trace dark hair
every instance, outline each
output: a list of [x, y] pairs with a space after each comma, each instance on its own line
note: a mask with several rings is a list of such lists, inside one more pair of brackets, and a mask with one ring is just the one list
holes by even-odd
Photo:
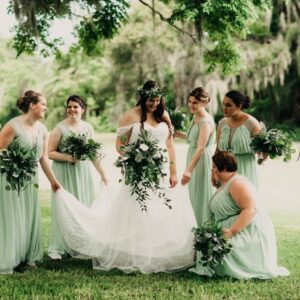
[[213, 162], [216, 166], [219, 171], [221, 172], [225, 171], [230, 172], [236, 172], [237, 170], [237, 164], [236, 160], [234, 156], [231, 152], [223, 151], [217, 151], [212, 158]]
[[85, 100], [81, 97], [77, 95], [73, 95], [69, 96], [66, 102], [67, 106], [71, 100], [72, 101], [78, 103], [81, 107], [81, 108], [85, 109], [87, 106]]
[[39, 102], [39, 98], [43, 96], [42, 95], [32, 90], [27, 90], [24, 94], [24, 96], [20, 97], [17, 101], [16, 105], [23, 113], [27, 113], [29, 110], [30, 103], [36, 104]]
[[241, 93], [235, 90], [231, 90], [233, 91], [229, 91], [225, 96], [229, 98], [233, 101], [236, 106], [240, 106], [241, 104], [241, 109], [246, 109], [250, 107], [250, 103], [251, 101], [249, 97], [244, 95]]
[[[159, 88], [157, 82], [152, 80], [148, 80], [150, 81], [146, 81], [142, 89], [146, 92], [140, 94], [139, 97], [138, 101], [136, 105], [141, 107], [141, 124], [143, 129], [143, 123], [146, 121], [147, 117], [147, 113], [146, 102], [149, 98], [147, 95], [147, 91], [148, 91], [154, 88]], [[165, 109], [165, 105], [164, 101], [163, 96], [160, 96], [160, 102], [153, 114], [154, 118], [158, 123], [165, 122], [171, 130], [171, 125], [168, 119], [163, 116]]]
[[202, 87], [198, 87], [194, 89], [189, 95], [189, 97], [193, 97], [197, 100], [202, 102], [206, 102], [206, 103], [210, 102], [210, 97], [208, 93], [209, 92], [206, 92]]

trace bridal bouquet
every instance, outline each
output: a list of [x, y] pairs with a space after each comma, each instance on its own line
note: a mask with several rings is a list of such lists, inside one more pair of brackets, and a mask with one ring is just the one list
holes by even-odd
[[160, 192], [161, 189], [160, 184], [160, 179], [168, 175], [163, 170], [163, 165], [168, 161], [165, 155], [166, 150], [159, 147], [158, 140], [152, 139], [150, 131], [142, 130], [137, 140], [133, 143], [121, 146], [120, 150], [124, 153], [123, 156], [119, 156], [115, 164], [116, 166], [121, 168], [121, 172], [125, 178], [125, 184], [131, 186], [131, 195], [136, 195], [136, 200], [140, 205], [142, 211], [147, 211], [146, 201], [151, 199], [149, 192], [158, 192], [159, 198], [163, 198], [166, 205], [170, 208], [172, 208], [169, 202], [172, 201], [167, 198], [164, 192]]
[[225, 255], [231, 251], [232, 246], [229, 240], [225, 239], [222, 228], [215, 223], [213, 224], [207, 224], [202, 226], [198, 228], [193, 228], [192, 230], [194, 233], [194, 249], [201, 253], [200, 263], [205, 266], [212, 268], [218, 264], [222, 263]]
[[102, 144], [94, 141], [93, 139], [88, 139], [86, 135], [84, 134], [71, 134], [65, 139], [60, 148], [60, 152], [68, 154], [71, 155], [77, 159], [80, 160], [84, 160], [89, 159], [93, 160], [97, 158], [101, 158], [102, 156], [99, 152], [102, 146]]
[[184, 130], [186, 127], [186, 122], [187, 118], [186, 114], [181, 111], [178, 108], [174, 110], [168, 109], [169, 117], [170, 115], [171, 122], [174, 127], [175, 131], [182, 130]]
[[[293, 139], [292, 134], [278, 129], [274, 129], [266, 130], [265, 126], [263, 126], [263, 130], [259, 134], [252, 138], [250, 145], [254, 152], [259, 153], [259, 152], [266, 153], [272, 159], [283, 156], [284, 163], [290, 160], [292, 155], [296, 150], [292, 148]], [[259, 165], [264, 161], [261, 157], [257, 161]]]
[[[0, 173], [4, 175], [8, 184], [5, 188], [7, 190], [16, 190], [19, 196], [21, 191], [26, 189], [31, 183], [32, 185], [32, 180], [36, 173], [37, 169], [36, 150], [28, 150], [15, 143], [10, 145], [9, 149], [4, 149], [0, 151]], [[38, 184], [35, 182], [34, 187], [38, 188]]]

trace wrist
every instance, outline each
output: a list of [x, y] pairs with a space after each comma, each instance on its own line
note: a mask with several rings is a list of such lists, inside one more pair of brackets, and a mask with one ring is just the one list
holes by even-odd
[[187, 170], [186, 170], [183, 175], [190, 178], [192, 173], [191, 171]]

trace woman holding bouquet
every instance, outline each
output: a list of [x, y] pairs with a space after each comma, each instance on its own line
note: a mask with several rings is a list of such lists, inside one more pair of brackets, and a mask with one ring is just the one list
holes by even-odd
[[208, 93], [203, 88], [199, 87], [193, 90], [189, 95], [188, 104], [190, 111], [193, 115], [193, 120], [187, 133], [186, 137], [189, 145], [187, 157], [187, 166], [180, 182], [184, 185], [189, 183], [189, 192], [190, 198], [194, 211], [198, 225], [199, 227], [209, 219], [209, 211], [208, 204], [215, 188], [210, 184], [211, 178], [211, 174], [210, 172], [212, 164], [211, 158], [215, 141], [215, 124], [213, 119], [205, 109], [210, 100]]
[[217, 150], [224, 151], [228, 151], [233, 153], [237, 161], [238, 169], [238, 173], [246, 177], [257, 187], [257, 180], [256, 167], [255, 154], [250, 146], [251, 138], [260, 133], [262, 129], [260, 123], [252, 116], [244, 112], [243, 110], [249, 108], [250, 104], [250, 99], [239, 92], [232, 90], [225, 95], [223, 103], [224, 118], [219, 123], [217, 130]]
[[201, 255], [198, 256], [197, 267], [190, 270], [200, 275], [216, 276], [227, 276], [239, 279], [248, 279], [252, 278], [267, 279], [278, 276], [289, 276], [288, 270], [282, 267], [277, 267], [277, 254], [275, 233], [271, 221], [266, 213], [260, 206], [258, 196], [252, 183], [247, 179], [237, 174], [237, 163], [234, 156], [229, 152], [218, 151], [213, 157], [213, 163], [212, 174], [214, 181], [220, 184], [220, 187], [209, 202], [213, 220], [219, 224], [223, 229], [224, 236], [231, 242], [232, 247], [231, 251], [224, 256], [223, 262], [210, 269], [206, 268], [200, 263]]
[[[16, 190], [5, 190], [8, 185], [5, 174], [1, 174], [0, 180], [0, 274], [12, 273], [15, 267], [24, 262], [33, 267], [35, 266], [35, 262], [41, 260], [43, 255], [41, 233], [40, 209], [39, 204], [38, 189], [31, 184], [24, 189], [20, 191], [19, 196]], [[3, 128], [0, 133], [0, 149], [9, 149], [17, 144], [31, 152], [35, 153], [36, 160], [40, 162], [42, 168], [50, 182], [54, 192], [60, 187], [50, 167], [47, 152], [48, 135], [47, 130], [40, 120], [44, 118], [44, 115], [47, 109], [47, 101], [41, 94], [28, 90], [17, 102], [17, 106], [23, 113], [23, 114], [10, 120]], [[37, 172], [33, 179], [33, 183], [38, 183], [38, 177]]]
[[[50, 137], [48, 150], [49, 154], [49, 158], [53, 160], [52, 168], [59, 181], [66, 190], [74, 195], [80, 201], [87, 206], [91, 206], [96, 197], [90, 160], [79, 160], [72, 156], [71, 154], [63, 153], [63, 146], [67, 138], [73, 134], [83, 134], [89, 139], [94, 137], [94, 131], [92, 126], [82, 120], [82, 116], [86, 108], [86, 104], [83, 98], [76, 95], [72, 95], [66, 100], [67, 109], [66, 107], [67, 118], [61, 122], [57, 124], [51, 133]], [[57, 222], [56, 204], [52, 196], [52, 216], [50, 242], [48, 252], [49, 257], [53, 259], [61, 259], [62, 255], [66, 253], [61, 243], [60, 233]], [[100, 164], [100, 159], [96, 158], [93, 162], [96, 169], [100, 175], [102, 180], [106, 185], [108, 181]]]
[[[170, 272], [184, 269], [193, 264], [192, 234], [191, 230], [196, 224], [194, 214], [188, 196], [188, 190], [184, 187], [175, 187], [177, 183], [175, 152], [173, 142], [173, 133], [169, 117], [164, 108], [163, 92], [154, 81], [148, 81], [138, 90], [139, 98], [137, 105], [132, 109], [124, 114], [120, 121], [116, 141], [117, 149], [122, 156], [117, 160], [123, 162], [129, 160], [129, 153], [126, 149], [131, 146], [131, 153], [136, 153], [130, 164], [130, 176], [128, 176], [129, 169], [125, 169], [124, 173], [126, 181], [120, 185], [116, 197], [108, 192], [92, 206], [98, 209], [89, 209], [80, 204], [74, 197], [62, 190], [57, 196], [58, 216], [64, 244], [72, 255], [93, 258], [93, 268], [103, 270], [120, 269], [127, 273], [137, 271], [144, 273], [161, 272]], [[152, 156], [148, 156], [149, 162], [161, 157], [163, 163], [159, 164], [159, 170], [152, 163], [151, 170], [159, 171], [159, 186], [156, 190], [152, 188], [147, 188], [148, 179], [153, 178], [153, 173], [148, 171], [148, 160], [143, 161], [144, 165], [138, 163], [153, 150], [153, 144], [156, 151]], [[134, 176], [141, 173], [140, 184], [133, 189], [131, 183]], [[143, 144], [138, 144], [144, 135]], [[136, 166], [136, 170], [132, 170], [131, 166]], [[142, 195], [139, 191], [143, 191]]]

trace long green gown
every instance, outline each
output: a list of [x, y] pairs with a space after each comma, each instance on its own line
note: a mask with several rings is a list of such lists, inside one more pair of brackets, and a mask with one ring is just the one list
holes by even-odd
[[[4, 187], [8, 185], [4, 175], [0, 175], [0, 274], [8, 274], [12, 273], [14, 268], [22, 262], [33, 262], [41, 260], [43, 255], [42, 244], [40, 209], [38, 193], [38, 189], [31, 184], [18, 195], [16, 191], [7, 191]], [[38, 131], [37, 136], [33, 136], [25, 131], [20, 121], [19, 116], [10, 120], [8, 123], [13, 128], [15, 137], [13, 141], [7, 148], [16, 143], [30, 151], [36, 151], [36, 159], [39, 160], [42, 154], [43, 144], [43, 137], [48, 132], [43, 124], [38, 123]], [[38, 171], [32, 182], [38, 184]]]
[[[289, 276], [289, 271], [283, 267], [277, 267], [277, 256], [276, 239], [272, 223], [265, 211], [260, 207], [258, 202], [256, 202], [257, 213], [250, 224], [231, 238], [232, 247], [231, 252], [225, 255], [223, 263], [216, 266], [213, 270], [203, 266], [199, 261], [200, 254], [198, 254], [197, 267], [189, 270], [200, 275], [212, 276], [215, 275], [223, 277], [227, 276], [239, 279], [248, 279], [252, 278], [267, 279], [278, 276]], [[241, 211], [232, 198], [229, 192], [230, 185], [236, 180], [248, 180], [240, 175], [236, 175], [215, 193], [210, 202], [210, 207], [214, 220], [221, 225], [222, 229], [227, 229], [231, 227], [238, 217]]]
[[[74, 164], [64, 161], [53, 161], [52, 168], [57, 179], [61, 184], [64, 189], [71, 193], [84, 204], [90, 207], [95, 199], [95, 194], [92, 164], [90, 160], [85, 160]], [[52, 208], [51, 231], [48, 252], [49, 256], [58, 254], [62, 255], [67, 254], [61, 242], [61, 234], [58, 225], [56, 207], [56, 203], [52, 192]], [[83, 122], [84, 125], [80, 132], [73, 132], [71, 128], [63, 121], [58, 123], [56, 127], [60, 130], [62, 136], [58, 146], [58, 152], [61, 146], [64, 141], [70, 134], [75, 133], [85, 134], [87, 137], [92, 138], [93, 132], [93, 128], [90, 124]]]
[[[210, 214], [208, 205], [209, 201], [213, 194], [214, 188], [211, 183], [212, 156], [214, 152], [215, 136], [215, 129], [210, 136], [207, 143], [203, 153], [197, 163], [192, 173], [191, 178], [189, 182], [189, 194], [190, 198], [197, 222], [198, 226], [200, 226], [209, 219]], [[197, 149], [197, 143], [199, 135], [200, 135], [201, 127], [204, 123], [209, 123], [214, 128], [216, 127], [212, 118], [205, 118], [200, 120], [197, 124], [193, 122], [190, 127], [187, 134], [187, 141], [189, 145], [187, 156], [187, 165], [189, 164], [194, 154]]]
[[217, 146], [219, 150], [224, 151], [228, 151], [233, 153], [236, 159], [238, 168], [238, 173], [246, 177], [257, 187], [257, 173], [255, 155], [253, 151], [250, 146], [251, 138], [251, 132], [253, 128], [255, 119], [251, 116], [244, 124], [236, 128], [232, 128], [228, 126], [226, 118], [222, 119], [219, 124], [220, 134], [220, 138]]

